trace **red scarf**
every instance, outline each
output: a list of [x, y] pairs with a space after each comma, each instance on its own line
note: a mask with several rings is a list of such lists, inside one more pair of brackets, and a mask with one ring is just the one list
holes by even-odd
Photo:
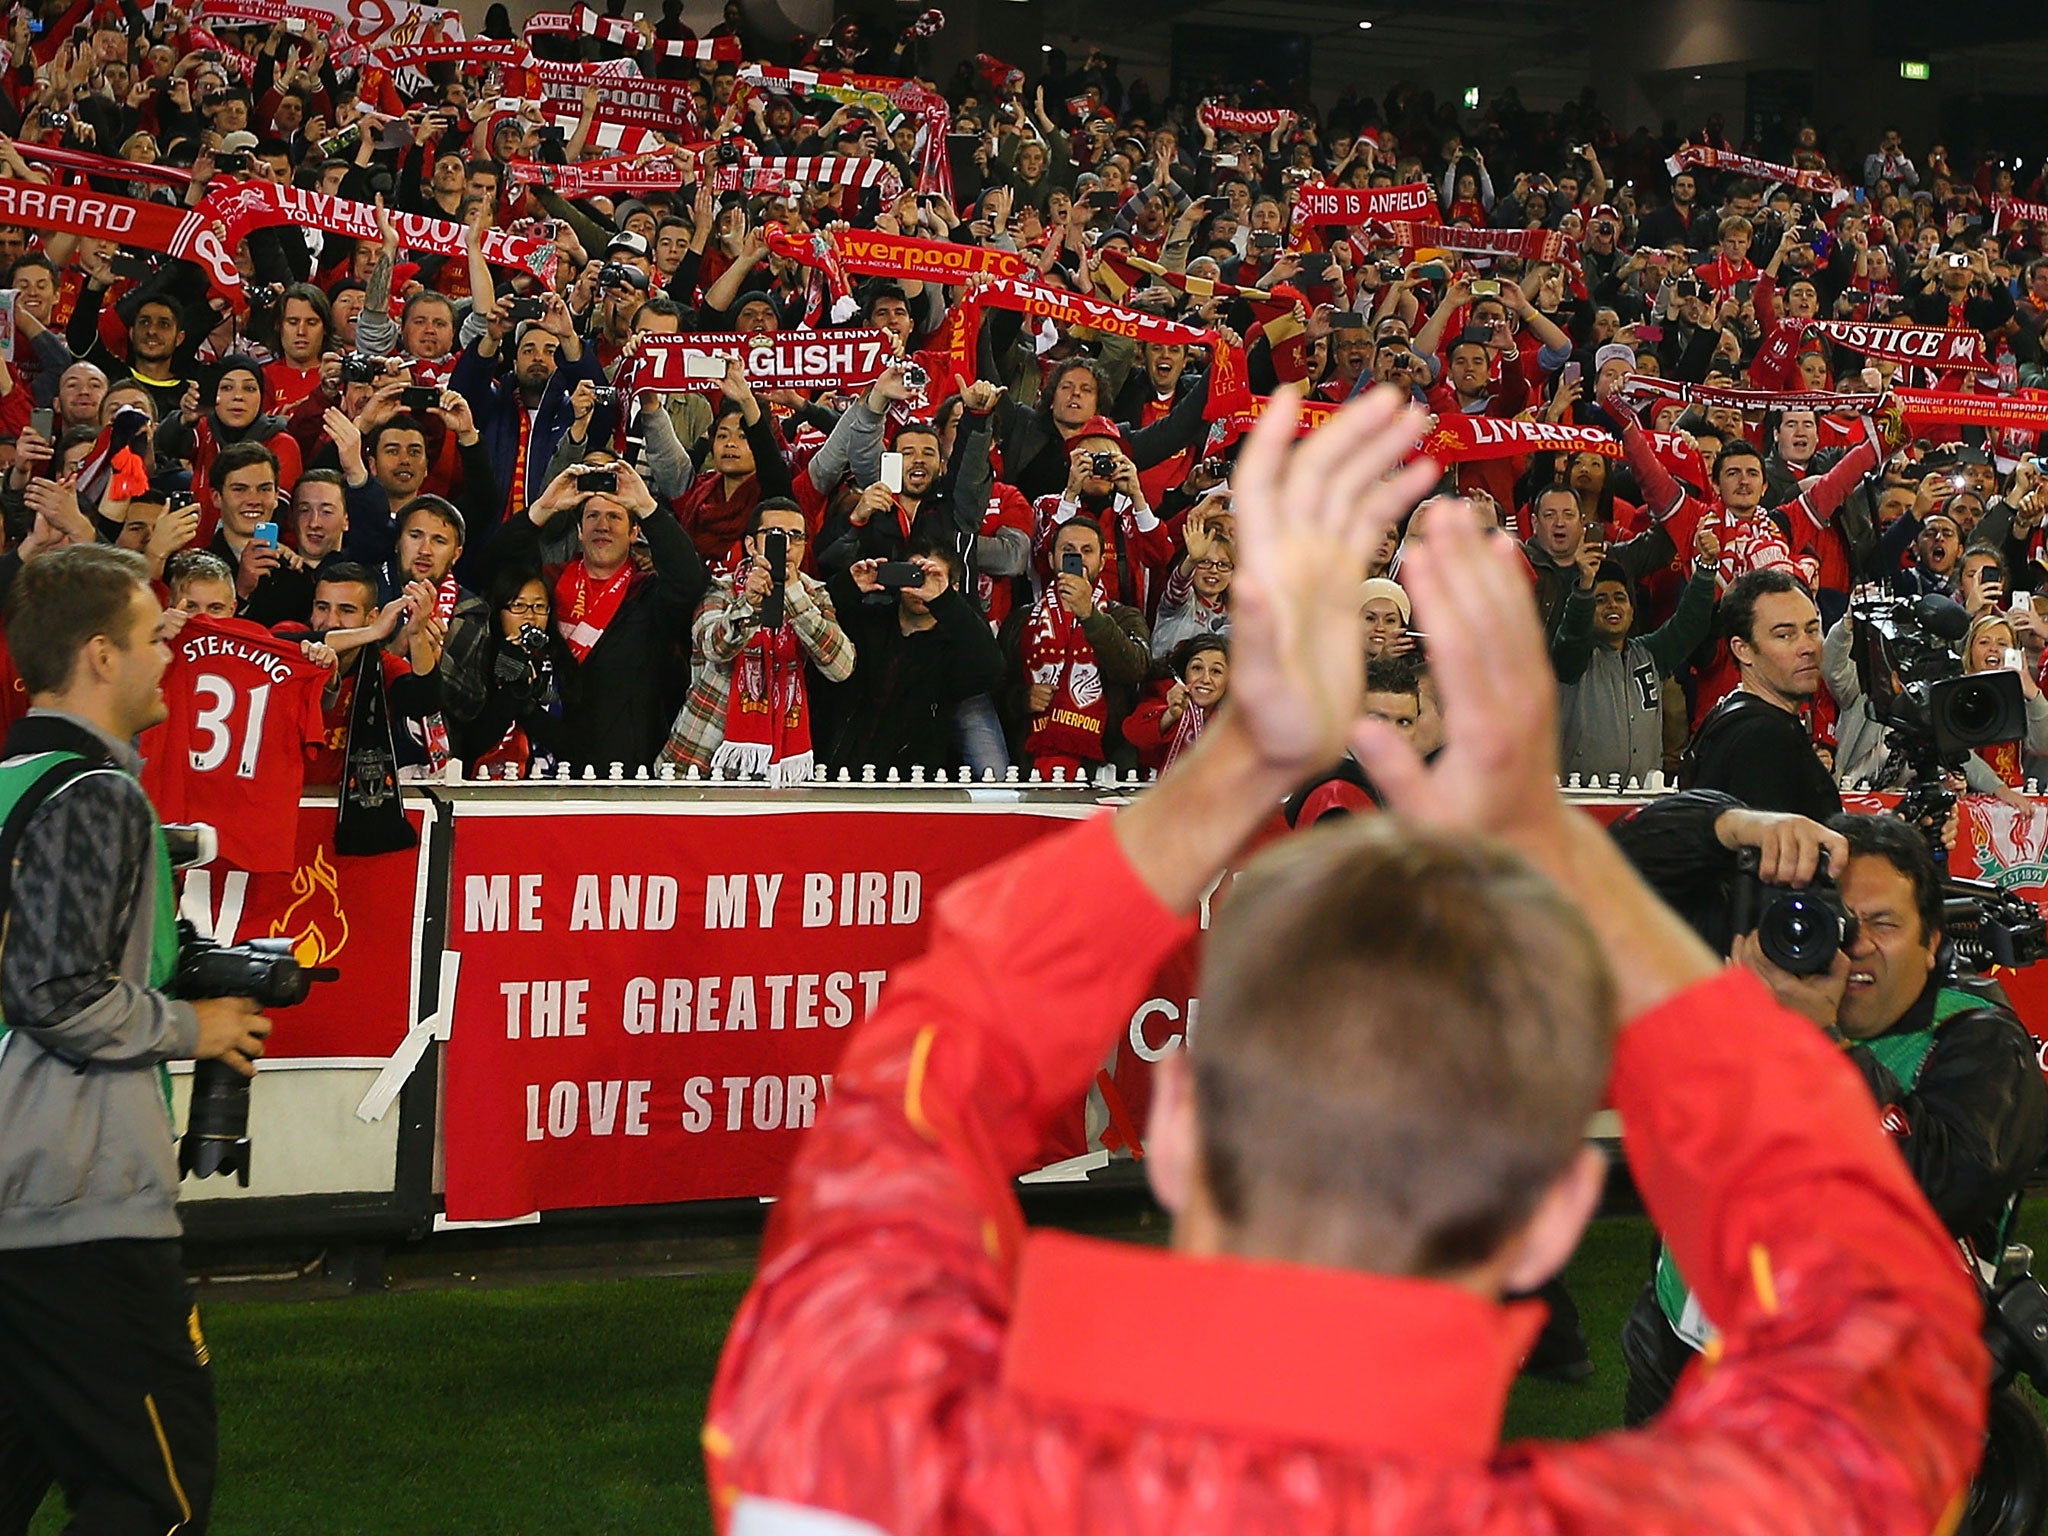
[[1185, 702], [1182, 713], [1167, 744], [1163, 767], [1170, 768], [1179, 756], [1188, 750], [1200, 736], [1206, 724], [1209, 712], [1190, 697]]
[[631, 585], [634, 569], [629, 561], [613, 577], [601, 584], [594, 583], [583, 559], [570, 562], [557, 579], [554, 596], [558, 630], [577, 662], [585, 661], [618, 613]]
[[[1107, 707], [1104, 687], [1092, 645], [1082, 631], [1081, 624], [1059, 601], [1055, 588], [1049, 587], [1030, 615], [1024, 635], [1023, 660], [1030, 683], [1051, 685], [1053, 691], [1044, 712], [1032, 715], [1025, 749], [1032, 757], [1103, 762]], [[1099, 580], [1093, 594], [1098, 610], [1107, 600]]]
[[1833, 202], [1847, 201], [1850, 195], [1837, 179], [1823, 172], [1778, 164], [1724, 150], [1687, 144], [1665, 161], [1667, 172], [1673, 176], [1690, 167], [1699, 166], [1794, 186], [1807, 191], [1827, 193]]
[[735, 661], [726, 707], [723, 739], [710, 759], [714, 770], [766, 779], [773, 785], [804, 782], [812, 775], [813, 757], [802, 647], [792, 626], [786, 621], [772, 633], [764, 627], [756, 629]]

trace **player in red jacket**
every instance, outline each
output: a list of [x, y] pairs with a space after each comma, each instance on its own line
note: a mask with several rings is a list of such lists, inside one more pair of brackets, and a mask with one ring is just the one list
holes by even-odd
[[[703, 1438], [720, 1528], [944, 1533], [1657, 1532], [1912, 1533], [1951, 1529], [1980, 1447], [1988, 1371], [1973, 1286], [1837, 1047], [1712, 956], [1556, 791], [1555, 694], [1525, 573], [1466, 507], [1438, 505], [1405, 573], [1426, 622], [1449, 738], [1429, 767], [1385, 730], [1360, 725], [1362, 635], [1356, 595], [1366, 551], [1439, 472], [1426, 462], [1387, 477], [1423, 426], [1382, 390], [1288, 452], [1295, 414], [1284, 400], [1254, 431], [1234, 477], [1239, 545], [1230, 701], [1158, 789], [961, 883], [942, 898], [930, 947], [849, 1043], [826, 1112], [801, 1148], [715, 1382]], [[1505, 1396], [1538, 1318], [1499, 1299], [1561, 1267], [1599, 1196], [1605, 1165], [1582, 1137], [1605, 1085], [1625, 1121], [1636, 1184], [1721, 1331], [1722, 1351], [1692, 1371], [1654, 1427], [1577, 1444], [1497, 1444]], [[1284, 840], [1237, 879], [1207, 941], [1199, 1039], [1160, 1064], [1144, 1163], [1174, 1220], [1172, 1251], [1025, 1230], [1009, 1183], [1092, 1076], [1223, 869], [1288, 788], [1336, 761], [1349, 739], [1395, 813]], [[1811, 874], [1818, 846], [1771, 851], [1770, 880]]]

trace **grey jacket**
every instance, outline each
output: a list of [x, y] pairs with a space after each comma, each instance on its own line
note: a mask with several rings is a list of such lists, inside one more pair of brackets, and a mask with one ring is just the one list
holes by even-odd
[[154, 813], [134, 775], [141, 765], [135, 751], [70, 715], [37, 709], [9, 732], [7, 756], [62, 748], [112, 760], [63, 786], [36, 810], [20, 843], [0, 964], [0, 1010], [10, 1031], [0, 1038], [0, 1250], [43, 1248], [110, 1239], [162, 1239], [180, 1236], [174, 1133], [158, 1066], [195, 1053], [199, 1027], [194, 1008], [148, 987], [155, 913]]

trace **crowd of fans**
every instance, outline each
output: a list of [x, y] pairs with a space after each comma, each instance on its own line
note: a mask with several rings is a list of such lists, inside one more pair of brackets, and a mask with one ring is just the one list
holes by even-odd
[[[2004, 159], [1954, 164], [1944, 146], [1824, 144], [1805, 127], [1782, 167], [1737, 152], [1713, 121], [1683, 136], [1617, 131], [1589, 97], [1553, 114], [1503, 99], [1469, 115], [1407, 87], [1318, 107], [1256, 91], [1166, 100], [1099, 52], [928, 72], [937, 12], [898, 37], [757, 38], [738, 14], [697, 40], [669, 0], [658, 24], [576, 9], [460, 46], [452, 25], [392, 51], [297, 17], [252, 27], [233, 9], [15, 11], [0, 109], [0, 176], [199, 213], [236, 268], [28, 219], [0, 229], [14, 328], [0, 387], [1, 580], [49, 548], [99, 538], [144, 552], [177, 606], [329, 639], [325, 660], [381, 645], [404, 762], [506, 774], [675, 767], [788, 780], [817, 771], [1162, 768], [1188, 747], [1229, 692], [1233, 448], [1260, 400], [1290, 386], [1325, 404], [1387, 382], [1455, 416], [1559, 428], [1476, 454], [1470, 432], [1426, 439], [1452, 491], [1480, 499], [1524, 548], [1564, 692], [1564, 769], [1597, 781], [1673, 770], [1693, 725], [1739, 683], [1796, 710], [1826, 754], [1856, 735], [1854, 771], [1882, 778], [1885, 746], [1856, 716], [1850, 601], [1862, 589], [1952, 595], [1972, 616], [1964, 665], [2020, 669], [2029, 740], [1971, 765], [1979, 788], [2022, 786], [2047, 742], [2044, 486], [2028, 409], [2047, 373], [2048, 265], [2028, 203], [2041, 177]], [[742, 357], [652, 386], [648, 338], [825, 331], [884, 331], [895, 358], [878, 374], [805, 389], [763, 379]], [[1436, 711], [1391, 536], [1364, 591], [1374, 708], [1430, 744]], [[1822, 622], [1731, 635], [1719, 601], [1747, 572], [1788, 571]], [[217, 215], [239, 185], [318, 192], [355, 215], [242, 227]], [[1422, 188], [1429, 206], [1345, 224], [1301, 217], [1303, 191]], [[1961, 365], [1903, 360], [1872, 331], [1976, 333]], [[1089, 297], [1097, 309], [978, 302], [984, 276]], [[2006, 402], [2010, 418], [1905, 414], [1905, 392]], [[338, 774], [350, 669], [338, 667], [317, 779]], [[892, 275], [844, 258], [864, 231], [921, 253]], [[624, 80], [677, 104], [665, 130], [615, 105]], [[956, 248], [965, 282], [938, 282], [930, 247]]]

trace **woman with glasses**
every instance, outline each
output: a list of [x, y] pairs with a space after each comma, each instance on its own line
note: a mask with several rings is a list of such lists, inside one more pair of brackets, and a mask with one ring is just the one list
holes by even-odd
[[553, 773], [563, 739], [563, 685], [575, 669], [564, 666], [566, 647], [555, 631], [550, 593], [539, 572], [527, 568], [497, 571], [486, 594], [497, 622], [485, 704], [472, 719], [455, 724], [455, 745], [470, 775], [531, 777]]
[[1168, 578], [1161, 598], [1150, 646], [1154, 659], [1170, 656], [1183, 641], [1202, 635], [1228, 636], [1230, 625], [1227, 599], [1235, 567], [1227, 489], [1208, 496], [1188, 513], [1183, 530], [1185, 553]]

